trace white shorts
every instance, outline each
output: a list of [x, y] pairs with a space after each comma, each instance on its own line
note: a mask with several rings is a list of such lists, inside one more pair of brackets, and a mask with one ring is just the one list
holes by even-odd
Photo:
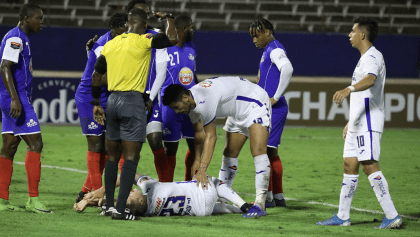
[[357, 157], [359, 161], [363, 161], [372, 160], [379, 161], [380, 153], [380, 145], [382, 133], [376, 132], [371, 132], [361, 132], [355, 133], [347, 132], [344, 148], [343, 155], [344, 158], [349, 157]]
[[[228, 117], [225, 124], [223, 128], [226, 132], [239, 133], [243, 134], [248, 137], [250, 136], [249, 129], [253, 124], [260, 124], [263, 126], [267, 127], [269, 132], [271, 128], [271, 105], [270, 98], [265, 94], [261, 94], [258, 104], [254, 102], [241, 102], [237, 103], [237, 109], [246, 109], [248, 112], [248, 116], [244, 118]], [[243, 108], [238, 108], [240, 104]], [[245, 105], [248, 108], [244, 108]]]
[[[214, 184], [213, 183], [211, 178], [208, 178], [211, 185], [208, 189], [204, 189], [203, 191], [205, 203], [205, 214], [203, 215], [207, 216], [211, 215], [213, 212], [214, 207], [218, 198], [217, 191]], [[203, 188], [201, 186], [201, 184], [199, 188]]]

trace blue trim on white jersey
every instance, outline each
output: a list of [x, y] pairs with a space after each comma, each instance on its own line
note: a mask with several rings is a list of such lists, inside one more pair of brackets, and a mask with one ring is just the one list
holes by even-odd
[[204, 127], [208, 125], [213, 122], [216, 118], [215, 116], [211, 121], [203, 126]]
[[367, 73], [373, 75], [376, 77], [377, 77], [377, 75], [373, 73]]
[[370, 131], [370, 144], [371, 156], [371, 160], [374, 160], [373, 153], [373, 144], [372, 137], [373, 139], [372, 131]]
[[252, 98], [241, 96], [237, 96], [236, 100], [240, 100], [249, 102], [253, 102], [257, 104], [261, 107], [264, 105], [259, 101]]
[[365, 98], [365, 107], [366, 115], [367, 123], [368, 131], [372, 131], [371, 124], [371, 118], [369, 106], [369, 98]]

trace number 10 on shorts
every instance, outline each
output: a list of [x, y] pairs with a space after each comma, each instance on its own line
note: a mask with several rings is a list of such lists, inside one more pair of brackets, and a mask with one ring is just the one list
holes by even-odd
[[364, 137], [362, 134], [361, 136], [357, 136], [357, 138], [358, 148], [363, 147], [365, 145], [364, 142]]

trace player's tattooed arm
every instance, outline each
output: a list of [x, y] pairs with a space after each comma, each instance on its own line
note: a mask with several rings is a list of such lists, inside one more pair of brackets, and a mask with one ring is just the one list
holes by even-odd
[[13, 118], [17, 118], [20, 117], [22, 110], [22, 106], [15, 87], [14, 83], [14, 79], [12, 74], [11, 67], [11, 66], [15, 63], [6, 59], [3, 59], [1, 62], [0, 68], [2, 79], [3, 82], [11, 98], [11, 102], [10, 106], [11, 106], [10, 114]]

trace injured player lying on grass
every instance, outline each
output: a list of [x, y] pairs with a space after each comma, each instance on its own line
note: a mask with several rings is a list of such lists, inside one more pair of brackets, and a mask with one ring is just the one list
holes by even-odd
[[[135, 184], [142, 190], [134, 189], [130, 194], [126, 204], [126, 211], [131, 213], [131, 218], [138, 220], [142, 216], [173, 216], [178, 215], [207, 216], [212, 214], [231, 213], [245, 213], [242, 217], [260, 217], [262, 211], [257, 207], [247, 203], [234, 191], [224, 183], [216, 178], [208, 176], [209, 182], [211, 187], [208, 189], [203, 189], [196, 184], [196, 180], [190, 181], [161, 183], [146, 175], [136, 174]], [[88, 206], [102, 206], [104, 201], [105, 188], [104, 186], [99, 189], [86, 195], [80, 202], [74, 204], [74, 211], [81, 212]], [[117, 210], [113, 208], [101, 211], [101, 215], [109, 216]], [[219, 198], [223, 200], [227, 200], [233, 203], [233, 205], [217, 201]], [[119, 176], [116, 185], [119, 186]]]

